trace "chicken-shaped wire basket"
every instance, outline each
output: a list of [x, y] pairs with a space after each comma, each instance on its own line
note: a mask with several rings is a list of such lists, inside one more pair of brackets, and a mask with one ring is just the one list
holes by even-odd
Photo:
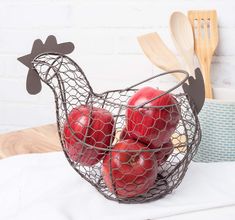
[[[71, 53], [75, 47], [70, 42], [58, 44], [55, 36], [49, 36], [44, 45], [40, 39], [34, 41], [31, 53], [17, 59], [29, 68], [26, 87], [30, 94], [37, 94], [41, 89], [41, 80], [53, 90], [55, 100], [58, 131], [64, 153], [71, 166], [76, 170], [79, 175], [91, 184], [108, 199], [126, 203], [141, 203], [158, 199], [169, 193], [179, 185], [183, 178], [200, 142], [201, 132], [197, 115], [205, 100], [203, 79], [199, 68], [195, 71], [196, 79], [189, 77], [187, 72], [179, 70], [160, 74], [147, 79], [125, 89], [108, 91], [101, 93], [94, 92], [81, 68], [71, 59], [65, 55]], [[163, 91], [148, 85], [157, 85], [156, 79], [170, 73], [184, 74], [184, 79], [175, 86], [167, 91]], [[182, 86], [182, 92], [178, 92]]]

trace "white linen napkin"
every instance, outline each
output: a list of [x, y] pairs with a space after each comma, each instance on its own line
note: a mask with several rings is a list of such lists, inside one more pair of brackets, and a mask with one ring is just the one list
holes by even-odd
[[[70, 219], [79, 220], [94, 219], [111, 220], [168, 219], [172, 220], [171, 216], [179, 216], [197, 212], [198, 211], [232, 207], [235, 203], [235, 162], [205, 163], [191, 163], [185, 177], [180, 186], [169, 195], [159, 200], [143, 204], [120, 204], [116, 202], [107, 200], [97, 190], [78, 175], [68, 163], [62, 152], [37, 154], [15, 156], [6, 159], [0, 160], [0, 220], [6, 220], [10, 219], [19, 220], [50, 220], [54, 219], [59, 220], [66, 220]], [[232, 212], [235, 218], [235, 211]]]

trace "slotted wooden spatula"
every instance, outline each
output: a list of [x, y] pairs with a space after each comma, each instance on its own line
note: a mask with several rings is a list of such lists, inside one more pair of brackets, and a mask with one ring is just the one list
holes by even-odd
[[[162, 40], [158, 34], [154, 32], [155, 33], [150, 33], [140, 36], [137, 38], [140, 45], [142, 49], [145, 54], [153, 64], [162, 69], [166, 71], [177, 70], [182, 69], [181, 66], [176, 57], [169, 49]], [[185, 78], [183, 74], [172, 73], [179, 80], [181, 80]]]
[[211, 82], [210, 71], [212, 57], [218, 44], [218, 30], [217, 15], [215, 10], [206, 11], [202, 11], [200, 10], [198, 11], [189, 11], [188, 14], [189, 19], [193, 28], [195, 45], [195, 52], [199, 60], [201, 67], [204, 79], [205, 85], [205, 90], [206, 98], [213, 98]]

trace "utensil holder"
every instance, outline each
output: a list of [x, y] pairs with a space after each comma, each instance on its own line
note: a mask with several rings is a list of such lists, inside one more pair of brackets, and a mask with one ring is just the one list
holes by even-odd
[[198, 151], [193, 160], [197, 162], [208, 162], [231, 161], [235, 161], [235, 102], [231, 101], [226, 101], [211, 99], [206, 99], [203, 107], [199, 115], [203, 135]]

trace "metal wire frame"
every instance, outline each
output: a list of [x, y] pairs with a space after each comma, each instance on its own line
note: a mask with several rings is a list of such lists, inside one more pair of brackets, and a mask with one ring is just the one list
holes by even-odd
[[[184, 93], [177, 93], [176, 91], [188, 78], [188, 73], [181, 70], [177, 70], [164, 73], [154, 76], [124, 89], [116, 90], [111, 90], [101, 93], [95, 93], [81, 68], [71, 59], [63, 54], [53, 53], [44, 53], [38, 55], [33, 61], [34, 68], [38, 73], [42, 81], [48, 85], [53, 91], [55, 98], [56, 112], [58, 131], [62, 147], [66, 157], [70, 164], [80, 176], [86, 180], [91, 184], [103, 195], [108, 199], [124, 203], [143, 203], [161, 198], [168, 194], [180, 184], [187, 170], [188, 165], [196, 152], [201, 138], [201, 133], [199, 121], [194, 106], [189, 102], [190, 98]], [[110, 172], [110, 177], [112, 184], [113, 190], [107, 186], [107, 181], [105, 182], [102, 170], [104, 158], [108, 155], [112, 155], [115, 152], [126, 152], [126, 150], [118, 150], [114, 149], [114, 145], [120, 141], [120, 137], [117, 134], [113, 139], [109, 137], [109, 143], [105, 148], [99, 146], [96, 142], [91, 144], [85, 140], [90, 138], [88, 134], [91, 127], [87, 128], [83, 139], [78, 138], [76, 131], [72, 128], [69, 117], [72, 111], [79, 106], [86, 106], [90, 107], [88, 116], [89, 120], [88, 125], [93, 118], [93, 111], [97, 108], [105, 109], [113, 115], [112, 132], [117, 131], [121, 131], [126, 125], [126, 109], [141, 109], [152, 108], [161, 111], [171, 111], [168, 109], [176, 109], [180, 113], [180, 117], [174, 132], [170, 138], [174, 145], [174, 149], [163, 164], [158, 165], [158, 170], [157, 175], [154, 181], [147, 191], [138, 195], [131, 197], [124, 197], [120, 195], [113, 177], [113, 172]], [[138, 89], [162, 76], [173, 73], [174, 72], [184, 74], [185, 78], [175, 86], [171, 88], [162, 94], [137, 106], [128, 105], [128, 100]], [[82, 146], [81, 154], [88, 151], [93, 153], [94, 158], [99, 154], [99, 159], [91, 166], [84, 165], [77, 160], [72, 158], [68, 147], [68, 141], [65, 134], [65, 125], [67, 125], [71, 136], [70, 139], [76, 142], [76, 146]], [[162, 97], [170, 92], [177, 101], [175, 104], [164, 106], [149, 106], [148, 104]], [[147, 147], [140, 150], [128, 150], [128, 153], [136, 153], [140, 154], [145, 152], [152, 156], [162, 151], [162, 146], [158, 148], [151, 148]], [[141, 138], [135, 142], [143, 142]], [[110, 156], [110, 165], [112, 162], [112, 157]], [[92, 151], [88, 150], [95, 150], [96, 154]], [[148, 145], [147, 143], [142, 143]]]

